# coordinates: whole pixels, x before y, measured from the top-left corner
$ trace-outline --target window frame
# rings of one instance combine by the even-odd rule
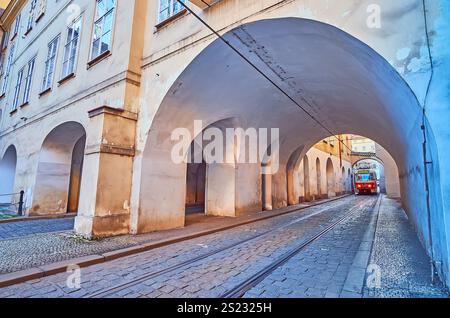
[[[11,111],[14,111],[18,109],[20,96],[20,92],[22,87],[23,79],[23,75],[25,70],[25,66],[18,71],[17,76],[16,82],[13,99],[12,103],[12,107]]]
[[[11,41],[15,39],[15,38],[18,34],[20,30],[21,16],[23,14],[19,13],[16,17],[14,21],[13,34],[11,40]]]
[[[30,3],[29,15],[28,19],[27,24],[26,34],[33,29],[33,28],[35,21],[35,16],[34,18],[35,11],[37,7],[37,0],[31,0]]]
[[[0,94],[2,96],[6,95],[6,94],[9,84],[10,75],[13,63],[14,56],[15,52],[15,43],[13,43],[10,48],[9,55],[8,53],[7,63],[5,71],[3,78],[3,81]]]
[[[38,9],[37,14],[35,18],[35,23],[37,23],[45,14],[47,4],[47,0],[40,0],[40,3]]]
[[[88,66],[94,65],[97,61],[110,54],[113,46],[116,20],[117,11],[119,0],[114,0],[114,7],[103,15],[97,19],[98,5],[99,1],[105,1],[103,0],[95,0],[95,9],[93,19],[93,23],[92,28],[91,37]],[[107,15],[111,13],[112,11],[111,27],[110,31],[111,35],[110,38],[110,42],[108,45],[108,49],[101,53],[101,45],[99,45],[99,53],[94,56],[93,54],[95,39],[95,33],[96,23],[104,19]],[[102,29],[102,34],[99,39],[98,39],[101,44],[101,40],[105,34]]]
[[[1,46],[1,50],[4,51],[7,49],[9,43],[10,31],[8,30],[9,31],[4,31],[4,33],[2,39]]]
[[[44,76],[42,80],[41,91],[43,93],[48,91],[52,89],[53,84],[56,71],[58,53],[60,42],[61,35],[59,34],[50,41],[47,46],[48,50],[47,52],[47,56],[45,62],[44,72]],[[48,69],[48,64],[51,59],[53,62],[53,69],[52,74],[49,74]],[[49,56],[51,55],[49,54],[54,51],[52,50],[51,49],[51,45],[55,43],[56,41],[56,46],[54,50],[55,51],[54,55]],[[48,86],[46,83],[49,82]]]
[[[161,13],[163,12],[161,8],[161,0],[158,0],[158,8],[157,17],[158,25],[167,21],[184,11],[185,11],[185,8],[180,5],[181,7],[178,11],[174,12],[175,5],[179,3],[175,0],[163,0],[168,2],[167,7],[168,12],[166,17],[162,18]],[[186,0],[184,0],[184,3],[186,3]]]
[[[34,56],[27,64],[27,70],[25,78],[24,87],[24,91],[22,97],[22,101],[21,105],[24,105],[29,103],[31,94],[31,90],[33,82],[33,77],[36,66],[36,64],[37,56]]]
[[[82,24],[83,15],[79,15],[78,17],[74,19],[71,23],[66,29],[66,40],[64,44],[63,51],[63,56],[61,70],[60,78],[60,82],[74,74],[77,67],[79,55],[80,45],[82,30],[83,22]],[[75,39],[72,31],[72,37],[69,42],[69,31],[70,27],[76,25],[74,24],[79,23],[79,30],[78,35],[76,39],[76,45],[74,59],[72,69],[65,74],[65,63],[69,63],[70,59],[71,59],[72,45]],[[67,61],[66,58],[67,48],[69,51],[69,55]]]

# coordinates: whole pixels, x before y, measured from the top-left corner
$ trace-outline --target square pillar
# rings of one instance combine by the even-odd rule
[[[133,166],[133,160],[135,153],[135,141],[137,114],[120,109],[103,106],[89,112],[90,123],[88,129],[82,181],[80,195],[79,213],[76,219],[75,226],[77,233],[89,238],[128,234],[130,225],[130,202]]]

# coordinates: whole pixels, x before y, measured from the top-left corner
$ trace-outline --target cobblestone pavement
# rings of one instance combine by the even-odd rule
[[[372,218],[375,213],[372,204],[336,227],[318,240],[312,243],[282,266],[275,270],[260,283],[244,295],[248,298],[333,298],[346,297],[343,288],[362,239]]]
[[[92,241],[83,240],[76,236],[72,231],[68,231],[56,233],[44,233],[23,237],[17,237],[13,239],[0,240],[0,274],[18,271],[55,262],[58,262],[84,256],[96,254],[101,254],[119,249],[126,248],[167,238],[184,235],[216,226],[228,225],[239,220],[237,218],[205,217],[194,215],[188,218],[188,228],[152,233],[137,236],[129,235]],[[335,201],[326,203],[324,206],[310,207],[297,213],[263,221],[237,229],[226,231],[231,234],[245,231],[249,232],[263,228],[269,228],[281,222],[306,214],[326,208],[337,207],[352,203],[354,198],[350,197],[346,197]],[[218,232],[218,235],[209,236],[210,240],[216,239],[220,240],[222,236]],[[31,225],[25,222],[21,222],[26,227]],[[8,231],[12,235],[15,233]]]
[[[27,236],[37,234],[44,233],[59,232],[63,231],[72,230],[74,226],[74,218],[68,218],[66,219],[38,220],[32,221],[28,221],[5,223],[0,224],[0,239],[8,239]]]
[[[380,267],[381,271],[381,288],[375,289],[369,289],[366,287],[364,291],[364,296],[370,298],[419,298],[423,297],[432,298],[450,297],[448,291],[439,283],[434,286],[431,283],[431,272],[429,259],[406,215],[397,201],[389,199],[384,199],[389,202],[380,211],[374,245],[371,257],[371,263]]]
[[[0,297],[87,297],[102,291],[101,297],[218,297],[248,277],[254,274],[291,249],[346,214],[352,208],[360,209],[365,206],[372,206],[375,198],[351,197],[328,205],[310,208],[304,211],[268,220],[183,242],[86,268],[81,270],[81,285],[79,289],[70,289],[67,284],[68,273],[60,274],[6,288],[0,290]],[[183,266],[158,275],[148,275],[204,255],[209,252],[209,257],[199,259],[193,263],[188,262]],[[318,258],[315,251],[312,250],[306,266],[320,268],[325,261]],[[147,275],[136,283],[117,289],[106,292],[109,288],[141,278],[143,275]],[[353,252],[353,242],[341,250],[350,260]],[[355,223],[367,213],[355,213]],[[339,272],[342,277],[345,273],[344,265]]]

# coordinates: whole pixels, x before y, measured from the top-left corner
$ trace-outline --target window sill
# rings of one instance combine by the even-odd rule
[[[39,14],[35,19],[35,23],[37,23],[41,20],[45,13],[43,12]]]
[[[87,63],[87,69],[89,69],[91,68],[103,60],[111,56],[111,52],[109,49]]]
[[[18,110],[16,109],[15,109],[10,112],[10,116],[12,116],[16,114]]]
[[[75,77],[75,73],[73,72],[69,74],[62,78],[58,81],[58,85],[60,86],[71,79]]]
[[[29,102],[25,102],[23,103],[18,107],[22,109],[23,108],[29,105]]]
[[[26,36],[32,31],[33,27],[31,27],[28,29],[27,30],[24,34],[24,36]]]
[[[184,9],[179,12],[158,23],[155,27],[157,30],[157,31],[162,28],[168,24],[169,24],[174,21],[183,16],[188,12],[186,11],[188,10]]]
[[[42,97],[47,94],[50,93],[52,89],[51,88],[51,87],[48,88],[39,93],[39,97]]]

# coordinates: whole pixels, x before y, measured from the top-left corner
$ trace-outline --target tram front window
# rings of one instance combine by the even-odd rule
[[[357,177],[357,182],[367,182],[371,181],[376,180],[376,178],[375,174],[371,173],[369,175],[369,173],[367,174],[358,174]]]

